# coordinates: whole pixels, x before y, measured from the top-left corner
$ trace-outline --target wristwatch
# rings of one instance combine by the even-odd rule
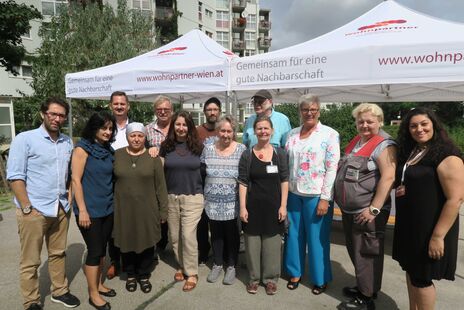
[[[21,208],[23,214],[26,215],[30,214],[32,212],[33,206],[31,205],[29,205],[23,208]]]
[[[380,210],[371,205],[369,208],[369,211],[372,215],[377,216],[380,212]]]

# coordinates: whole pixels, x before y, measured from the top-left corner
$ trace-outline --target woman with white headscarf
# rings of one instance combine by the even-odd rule
[[[146,128],[140,123],[131,123],[127,125],[126,134],[128,146],[115,151],[114,172],[115,178],[114,201],[114,228],[113,233],[115,241],[115,245],[119,247],[122,255],[123,270],[127,273],[126,289],[130,292],[137,290],[137,280],[143,293],[151,292],[152,285],[149,281],[154,254],[154,245],[160,240],[160,224],[167,220],[167,193],[162,163],[160,157],[152,158],[145,147]]]

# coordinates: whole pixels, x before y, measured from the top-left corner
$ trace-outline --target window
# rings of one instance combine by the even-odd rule
[[[246,29],[249,30],[255,30],[257,26],[256,14],[250,14],[247,16],[247,20]]]
[[[255,51],[256,50],[250,50],[246,49],[244,55],[245,56],[252,56],[256,54]]]
[[[253,49],[253,51],[256,47],[256,44],[255,33],[249,32],[245,32],[245,44],[248,50],[249,49]]]
[[[228,9],[229,7],[229,0],[216,0],[216,7],[222,9]]]
[[[202,21],[202,10],[203,12],[202,6],[203,6],[202,2],[198,2],[198,17],[199,21]]]
[[[216,16],[216,27],[221,28],[229,28],[230,23],[229,20],[229,12],[225,11],[217,11]]]
[[[151,0],[132,0],[133,9],[138,10],[140,10],[143,15],[149,17],[152,15],[152,4]]]
[[[213,33],[205,30],[205,34],[209,37],[212,38],[213,37]]]
[[[209,18],[213,18],[213,12],[211,10],[205,9],[205,15]]]
[[[66,8],[67,2],[66,0],[48,0],[46,1],[42,1],[42,14],[50,16],[58,14],[61,10]]]
[[[225,48],[229,49],[229,32],[222,32],[218,31],[216,34],[216,42],[223,46]]]
[[[6,104],[0,103],[0,138],[6,138],[6,142],[10,143],[13,135],[13,127],[11,115],[12,115],[12,108],[11,104]]]
[[[15,77],[32,78],[32,66],[25,64],[24,65],[18,66],[14,66],[13,69],[19,74]],[[12,73],[11,76],[13,76]]]
[[[27,32],[21,35],[22,38],[31,38],[31,31],[30,33],[31,29],[30,28]]]

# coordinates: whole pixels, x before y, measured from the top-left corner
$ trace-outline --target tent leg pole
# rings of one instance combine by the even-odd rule
[[[73,134],[73,119],[72,106],[72,102],[71,98],[67,98],[68,103],[70,108],[69,110],[68,121],[69,135],[72,140]]]

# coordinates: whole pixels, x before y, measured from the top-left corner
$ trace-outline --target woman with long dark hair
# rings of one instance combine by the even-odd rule
[[[398,134],[398,158],[396,200],[396,219],[393,246],[393,257],[406,272],[406,279],[409,297],[410,309],[435,309],[436,291],[432,281],[441,279],[454,280],[456,267],[459,229],[458,214],[460,206],[464,198],[464,167],[462,153],[449,138],[445,130],[433,111],[425,108],[416,108],[408,113],[402,121]]]
[[[198,280],[198,252],[196,234],[197,226],[204,207],[202,177],[201,168],[205,166],[199,160],[204,146],[198,138],[197,132],[192,118],[188,112],[180,111],[173,115],[167,136],[161,145],[160,155],[164,160],[164,167],[168,197],[168,219],[169,233],[178,267],[174,277],[177,282],[185,280],[183,291],[187,292],[192,290],[196,287]]]
[[[110,144],[114,139],[116,126],[114,117],[106,111],[102,111],[91,116],[82,133],[82,138],[76,145],[72,158],[72,186],[75,197],[73,207],[79,229],[87,246],[87,255],[84,267],[84,273],[87,280],[90,305],[98,309],[111,309],[110,304],[103,299],[101,295],[108,297],[115,297],[117,292],[103,285],[102,269],[106,252],[106,245],[111,235],[113,224],[113,150]]]

